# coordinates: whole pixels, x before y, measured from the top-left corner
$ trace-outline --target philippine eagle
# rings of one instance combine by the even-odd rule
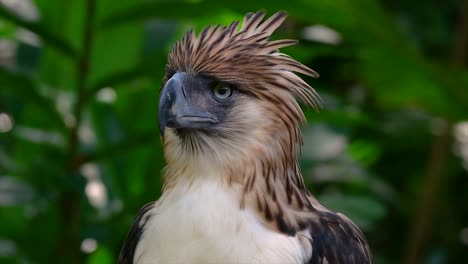
[[[118,263],[152,264],[185,263],[330,263],[372,263],[371,254],[362,232],[349,218],[324,207],[306,190],[298,161],[298,149],[303,144],[300,127],[307,123],[298,101],[316,108],[320,100],[318,94],[295,73],[318,77],[316,72],[278,50],[298,42],[288,39],[269,41],[270,36],[286,18],[286,12],[278,12],[264,21],[265,11],[245,15],[240,30],[238,20],[227,26],[207,26],[198,36],[191,30],[174,46],[169,56],[159,101],[159,126],[167,165],[164,170],[164,186],[161,198],[144,206],[140,211],[121,250]]]

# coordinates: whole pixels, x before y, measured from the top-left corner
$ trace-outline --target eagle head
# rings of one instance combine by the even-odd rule
[[[200,158],[212,161],[225,168],[247,158],[263,158],[266,163],[284,156],[289,160],[295,160],[297,143],[302,143],[299,125],[305,123],[305,118],[297,101],[316,107],[320,99],[311,87],[299,77],[296,73],[317,77],[317,73],[283,53],[279,52],[279,48],[295,44],[298,41],[287,39],[269,41],[270,36],[286,18],[286,12],[278,12],[263,22],[265,11],[245,15],[241,28],[237,21],[224,28],[220,25],[207,27],[197,36],[191,30],[175,45],[169,56],[159,102],[159,125],[165,148],[165,155],[168,163],[182,159],[186,161]]]

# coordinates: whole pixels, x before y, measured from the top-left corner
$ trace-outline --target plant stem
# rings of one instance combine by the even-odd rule
[[[68,152],[69,162],[65,167],[67,177],[75,177],[69,182],[81,182],[81,176],[77,171],[80,161],[78,130],[80,126],[85,105],[85,97],[90,66],[92,46],[94,34],[95,17],[96,5],[95,0],[87,0],[86,3],[84,23],[84,32],[82,40],[82,51],[76,63],[76,103],[74,106],[73,112],[75,119],[75,124],[69,129],[68,146]],[[59,201],[61,213],[62,224],[64,229],[57,245],[57,255],[58,259],[57,263],[82,263],[83,256],[80,252],[80,244],[81,240],[80,233],[81,217],[80,206],[80,202],[83,192],[82,188],[76,188],[70,187],[62,194]]]
[[[440,191],[443,181],[444,171],[451,144],[451,124],[447,119],[442,119],[441,123],[443,123],[444,128],[442,132],[434,137],[433,143],[430,152],[422,189],[418,203],[415,210],[409,234],[404,263],[410,264],[417,263],[422,263],[421,259],[423,254],[423,250],[434,226],[434,213],[440,204],[438,203]]]

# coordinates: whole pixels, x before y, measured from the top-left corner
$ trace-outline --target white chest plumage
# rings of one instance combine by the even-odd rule
[[[179,186],[167,195],[163,195],[151,212],[152,216],[146,224],[143,234],[135,252],[134,263],[140,264],[175,263],[303,263],[307,257],[296,236],[292,237],[278,233],[265,227],[256,216],[254,212],[247,209],[240,209],[238,200],[231,189],[224,185],[214,177],[204,177],[196,180],[189,186]]]

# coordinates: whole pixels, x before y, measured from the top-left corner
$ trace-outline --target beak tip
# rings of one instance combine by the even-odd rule
[[[160,126],[159,128],[160,134],[163,138],[164,137],[165,127],[166,126]]]
[[[166,120],[165,113],[166,111],[164,105],[160,103],[158,109],[158,124],[159,130],[161,135],[164,136],[164,133],[167,121]]]

